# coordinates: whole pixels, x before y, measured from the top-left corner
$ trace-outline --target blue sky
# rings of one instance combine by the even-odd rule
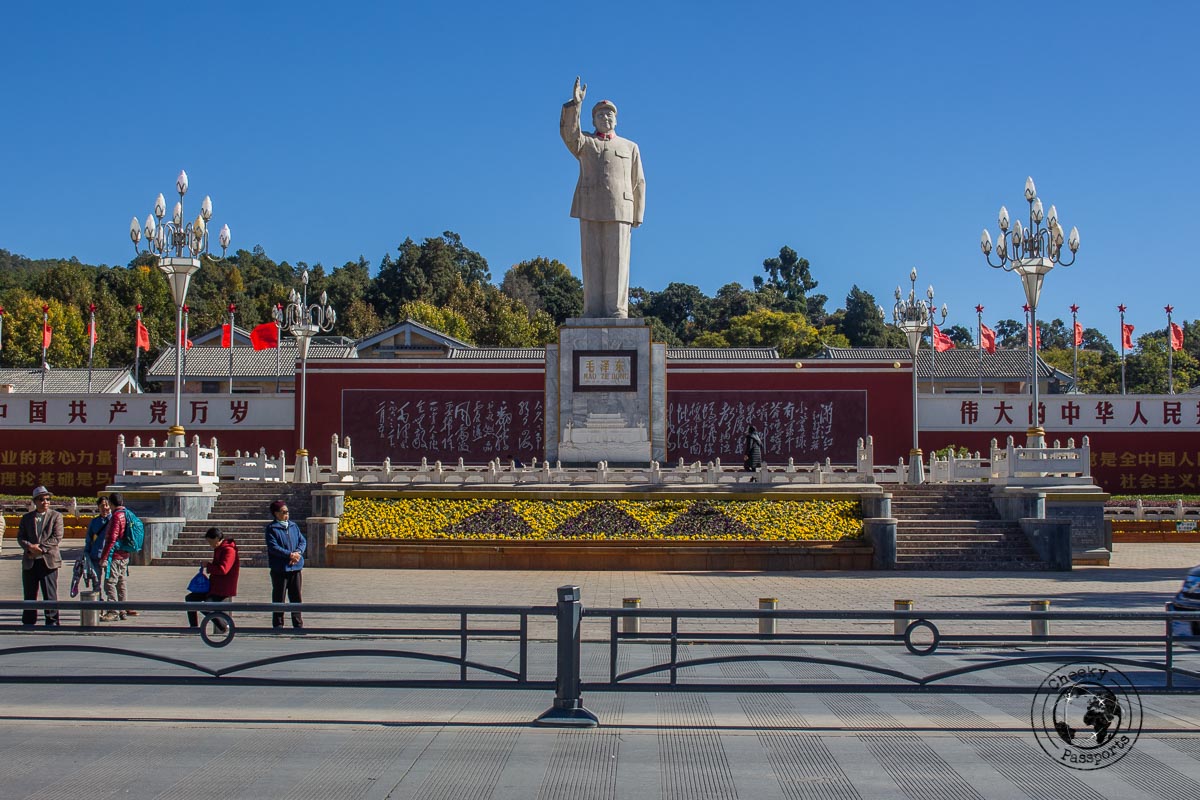
[[[0,135],[0,247],[32,257],[76,257],[92,263],[126,263],[134,253],[126,233],[131,215],[145,218],[158,191],[170,197],[175,175],[184,167],[192,180],[186,207],[194,214],[205,193],[214,199],[214,223],[231,225],[235,248],[262,245],[273,259],[338,265],[362,255],[375,264],[407,236],[419,240],[452,229],[488,259],[496,282],[513,263],[540,255],[560,259],[579,274],[578,224],[567,215],[577,167],[557,136],[557,115],[577,74],[589,85],[587,104],[608,97],[620,108],[618,132],[640,143],[647,179],[646,224],[633,234],[632,283],[656,290],[681,280],[711,293],[730,280],[747,285],[784,243],[807,258],[832,311],[855,283],[886,303],[913,266],[951,310],[949,323],[973,326],[978,302],[988,322],[1020,316],[1024,298],[1016,277],[986,267],[977,240],[1004,203],[1015,217],[1027,211],[1021,191],[1027,174],[1083,242],[1076,265],[1055,270],[1046,281],[1040,316],[1069,318],[1069,304],[1081,305],[1081,322],[1117,340],[1117,303],[1125,303],[1138,333],[1166,325],[1162,305],[1175,304],[1177,321],[1200,317],[1192,243],[1200,194],[1194,32],[1200,25],[1200,5],[1185,2],[1127,3],[700,3],[398,3],[12,4],[5,7],[4,121]]]

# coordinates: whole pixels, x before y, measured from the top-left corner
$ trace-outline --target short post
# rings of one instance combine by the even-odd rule
[[[900,638],[904,636],[911,619],[901,617],[894,620],[894,635]],[[914,604],[912,600],[894,600],[894,610],[898,612],[912,612]]]
[[[80,613],[81,627],[95,627],[98,623],[98,613],[96,609],[92,608],[83,608]],[[97,592],[85,590],[80,592],[80,602],[93,602],[97,600]]]
[[[636,616],[627,616],[621,618],[621,629],[623,633],[640,633],[640,618]],[[622,599],[622,607],[635,609],[641,607],[641,598],[635,597],[630,597]]]
[[[534,725],[569,727],[598,727],[598,718],[583,706],[580,687],[582,604],[580,586],[569,585],[559,587],[557,591],[558,600],[556,609],[557,629],[557,658],[556,695],[552,707],[536,719]]]
[[[1049,633],[1049,623],[1048,619],[1031,618],[1031,634],[1034,639],[1044,639],[1048,637]],[[1048,612],[1050,600],[1034,600],[1030,602],[1030,611],[1042,614]]]
[[[760,617],[758,623],[759,635],[776,635],[776,619],[773,617]],[[778,605],[778,598],[759,598],[758,607],[760,611],[773,611],[777,609]]]

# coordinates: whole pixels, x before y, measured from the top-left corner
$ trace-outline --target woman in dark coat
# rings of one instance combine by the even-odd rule
[[[750,425],[745,435],[744,456],[744,470],[752,472],[757,471],[762,465],[762,456],[763,446],[761,438],[754,425]]]

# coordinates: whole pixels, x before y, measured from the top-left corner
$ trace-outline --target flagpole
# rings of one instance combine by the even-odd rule
[[[0,305],[0,351],[4,350],[3,349],[3,324],[5,313],[4,308]]]
[[[276,345],[276,370],[277,374],[276,379],[276,394],[280,394],[281,368],[281,356],[282,336],[281,327],[283,315],[283,307],[282,303],[277,303],[274,317],[277,330]]]
[[[178,391],[181,391],[186,373],[186,364],[187,352],[186,343],[188,339],[189,317],[190,310],[189,306],[185,305],[182,308],[182,320],[181,337],[177,344],[181,357],[181,373],[178,379],[180,386]]]
[[[983,395],[983,355],[984,349],[983,345],[982,314],[984,310],[984,305],[976,305],[977,314],[979,359],[979,370],[978,374],[979,384],[979,393]]]
[[[46,331],[48,327],[48,305],[44,304],[42,308],[43,312],[42,349],[41,380],[41,393],[45,393],[46,374],[48,365],[47,358],[47,350]]]
[[[1073,355],[1073,382],[1076,394],[1080,392],[1078,380],[1078,367],[1079,337],[1075,336],[1078,328],[1077,315],[1079,308],[1076,304],[1072,304],[1070,308],[1073,322],[1072,329]]]
[[[234,325],[236,306],[234,303],[229,303],[228,307],[229,315],[229,392],[232,396],[234,390],[233,379],[233,364],[234,358],[233,354],[234,336]]]
[[[135,356],[134,369],[134,377],[135,387],[140,390],[140,349],[139,336],[141,328],[142,313],[143,307],[139,302],[136,306],[135,332],[134,343]]]
[[[87,392],[92,394],[93,386],[93,369],[94,349],[96,340],[95,319],[95,303],[89,304],[89,312],[90,316],[89,323],[89,334],[88,381],[88,387]]]
[[[1168,394],[1174,394],[1173,379],[1173,343],[1172,314],[1173,308],[1170,304],[1164,307],[1167,315],[1167,342],[1168,364]]]
[[[1120,344],[1121,348],[1120,352],[1121,370],[1121,394],[1126,395],[1126,379],[1125,356],[1125,328],[1124,317],[1126,308],[1122,303],[1117,307],[1120,315]]]

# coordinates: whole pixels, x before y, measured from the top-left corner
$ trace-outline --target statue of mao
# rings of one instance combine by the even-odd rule
[[[563,105],[560,118],[560,132],[563,142],[579,162],[579,176],[572,203],[571,216],[580,220],[582,266],[584,290],[584,318],[626,318],[628,313],[630,231],[642,224],[645,198],[645,182],[638,145],[615,134],[617,110],[612,102],[603,99],[592,108],[593,133],[580,132],[580,114],[587,87],[576,77],[572,99]]]

